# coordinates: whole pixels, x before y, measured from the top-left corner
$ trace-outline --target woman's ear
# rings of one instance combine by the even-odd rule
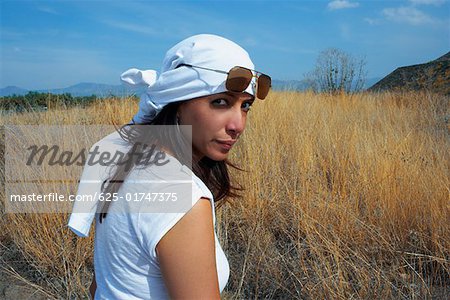
[[[178,124],[181,125],[181,123],[183,112],[185,109],[185,108],[187,101],[185,101],[181,103],[178,107],[176,115],[177,121]]]

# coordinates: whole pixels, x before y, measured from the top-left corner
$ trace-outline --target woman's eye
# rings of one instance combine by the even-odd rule
[[[227,100],[223,99],[216,99],[212,101],[212,104],[216,106],[224,106],[228,104]]]
[[[244,102],[242,105],[243,110],[245,111],[249,111],[253,102],[249,102],[251,101],[247,102]]]

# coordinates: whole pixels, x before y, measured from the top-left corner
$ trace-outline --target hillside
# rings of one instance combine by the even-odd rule
[[[0,97],[8,96],[13,95],[24,95],[28,93],[28,90],[19,87],[13,86],[7,86],[7,87],[0,89]]]
[[[114,96],[125,97],[131,95],[137,94],[141,94],[145,90],[142,88],[138,88],[134,89],[123,85],[114,85],[95,83],[79,83],[65,88],[49,89],[28,90],[15,86],[9,86],[4,88],[0,88],[0,97],[16,95],[24,95],[31,91],[41,93],[60,94],[64,94],[66,93],[79,97],[95,95],[98,97],[105,97]]]
[[[446,95],[450,95],[450,51],[448,53],[437,59],[427,63],[408,66],[398,68],[368,89],[370,91],[401,90],[412,90],[417,91],[422,90],[426,90],[437,93]]]
[[[61,94],[68,93],[75,97],[81,97],[94,95],[98,97],[107,97],[112,95],[115,96],[124,97],[132,95],[139,95],[146,90],[143,88],[131,88],[124,85],[114,85],[95,83],[80,83],[65,88],[29,90],[15,86],[8,86],[4,88],[0,88],[0,97],[16,95],[24,95],[31,91],[42,93]],[[308,89],[307,83],[303,80],[280,80],[274,79],[272,82],[272,89],[275,91],[304,91]],[[369,87],[380,80],[380,78],[368,78],[365,87]]]

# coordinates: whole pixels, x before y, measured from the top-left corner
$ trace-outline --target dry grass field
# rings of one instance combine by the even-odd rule
[[[272,298],[295,299],[448,299],[450,295],[450,114],[449,98],[426,93],[340,95],[332,96],[306,93],[273,92],[266,100],[255,103],[250,112],[246,131],[230,159],[246,171],[233,171],[233,179],[245,187],[242,199],[232,200],[217,210],[217,231],[231,268],[230,280],[223,294],[224,299]],[[77,238],[66,228],[68,214],[6,214],[2,212],[0,224],[0,265],[3,272],[22,279],[51,298],[73,299],[86,297],[92,269],[93,240]],[[1,116],[0,124],[121,124],[128,121],[137,108],[136,100],[101,100],[86,109],[74,108]],[[4,166],[2,169],[1,207],[4,212]]]

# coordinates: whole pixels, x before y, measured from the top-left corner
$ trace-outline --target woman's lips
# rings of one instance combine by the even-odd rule
[[[231,149],[236,142],[235,140],[215,140],[221,147],[222,148],[227,151]]]

